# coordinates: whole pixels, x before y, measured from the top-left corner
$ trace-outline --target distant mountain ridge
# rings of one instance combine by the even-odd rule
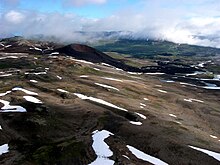
[[[159,60],[157,66],[153,66],[135,67],[125,64],[124,62],[115,58],[111,57],[104,53],[96,49],[86,45],[81,44],[77,44],[61,45],[49,42],[36,41],[32,40],[27,40],[23,38],[19,37],[15,37],[13,38],[4,39],[0,41],[1,45],[0,47],[1,51],[5,52],[18,53],[26,53],[40,55],[54,55],[54,53],[57,55],[65,56],[69,56],[73,57],[77,59],[89,61],[95,63],[104,63],[129,72],[139,72],[143,73],[156,72],[161,72],[170,74],[181,73],[191,73],[195,71],[200,71],[200,69],[198,69],[189,65],[184,65],[180,63],[173,62],[169,62],[164,65],[163,63],[162,66]]]

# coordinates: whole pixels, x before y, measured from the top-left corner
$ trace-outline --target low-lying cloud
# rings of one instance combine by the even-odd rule
[[[35,35],[40,35],[58,38],[60,42],[87,42],[100,39],[101,36],[94,35],[94,32],[113,31],[123,31],[127,32],[135,38],[149,38],[167,40],[179,43],[184,43],[207,46],[220,47],[220,17],[216,16],[219,2],[211,3],[204,8],[205,0],[197,1],[199,0],[192,0],[194,4],[200,5],[200,7],[191,9],[180,8],[177,4],[178,3],[191,3],[179,0],[167,0],[170,2],[172,1],[175,7],[160,7],[164,5],[161,0],[154,0],[149,9],[149,3],[143,1],[129,10],[127,9],[122,10],[104,18],[96,19],[87,18],[73,14],[62,14],[57,12],[51,13],[47,13],[19,10],[8,10],[0,14],[0,28],[1,26],[0,36],[4,37],[12,34],[21,35],[28,37],[31,37]],[[96,3],[101,4],[107,2],[104,0],[86,0],[82,1],[74,0],[70,1],[76,5],[84,5],[90,3]],[[80,33],[82,32],[93,32],[91,33]],[[206,16],[203,15],[204,12],[206,12]],[[119,33],[123,35],[126,33]]]

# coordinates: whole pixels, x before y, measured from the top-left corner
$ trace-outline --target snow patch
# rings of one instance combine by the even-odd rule
[[[127,72],[128,74],[135,75],[141,75],[143,73],[135,72]]]
[[[18,59],[18,57],[16,56],[7,56],[5,57],[0,57],[0,60],[5,59]]]
[[[198,86],[196,85],[187,83],[181,82],[179,83],[182,85],[186,85],[194,87]]]
[[[169,114],[169,116],[176,118],[177,118],[177,116],[173,114]]]
[[[158,89],[157,91],[161,92],[162,93],[169,93],[167,91]]]
[[[33,92],[19,87],[16,87],[11,90],[13,91],[21,91],[29,95],[38,95],[38,93]]]
[[[116,88],[108,85],[97,83],[94,84],[105,88],[112,89],[119,91],[120,90]]]
[[[0,148],[0,155],[5,154],[3,153],[8,153],[9,152],[9,148],[8,144],[3,144],[5,145],[1,145]]]
[[[204,153],[207,154],[212,157],[219,161],[220,161],[220,154],[215,152],[200,148],[192,146],[188,146],[193,149]]]
[[[0,93],[0,97],[4,96],[10,93],[11,93],[11,91],[7,91],[4,93]]]
[[[184,99],[184,101],[189,102],[193,102],[194,101],[195,102],[204,103],[204,101],[196,99],[188,98],[190,99]]]
[[[82,75],[78,77],[82,78],[88,78],[90,76],[84,75]]]
[[[140,105],[145,107],[146,105],[147,104],[140,103]]]
[[[93,68],[94,70],[99,71],[101,70],[98,68]]]
[[[30,80],[30,82],[37,83],[39,81],[34,80]]]
[[[89,164],[90,165],[113,165],[115,163],[114,161],[109,159],[113,154],[113,153],[109,148],[109,146],[103,141],[111,135],[115,135],[110,132],[105,130],[100,131],[96,130],[98,131],[94,131],[92,136],[93,140],[93,142],[92,146],[97,156],[96,160]]]
[[[3,100],[0,99],[0,103],[4,104],[5,105],[1,108],[2,112],[26,112],[26,109],[20,106],[13,106],[15,105],[11,106],[10,103],[10,102]]]
[[[71,60],[82,63],[93,65],[96,65],[94,63],[87,61],[83,60],[79,60],[72,58],[71,59]]]
[[[61,89],[56,89],[60,92],[65,93],[70,93],[68,91]]]
[[[217,136],[211,135],[210,136],[211,138],[215,139],[219,138]]]
[[[11,74],[2,74],[4,75],[0,75],[0,77],[8,77],[13,75]]]
[[[113,78],[107,77],[101,77],[104,79],[113,81],[122,82],[124,82],[122,80]]]
[[[62,80],[62,77],[58,76],[56,77],[61,80]]]
[[[124,157],[129,160],[131,159],[127,156],[125,155],[121,155]]]
[[[146,119],[146,116],[142,114],[135,112],[135,114],[136,114],[142,118],[142,119]]]
[[[141,125],[143,124],[140,122],[138,122],[130,121],[130,124],[136,125],[140,126]]]
[[[149,155],[129,145],[125,146],[129,149],[129,151],[139,159],[149,162],[155,165],[168,165],[168,164],[164,162],[159,159]]]
[[[101,99],[96,98],[92,97],[89,97],[82,94],[76,93],[73,94],[75,95],[81,99],[85,100],[89,100],[97,103],[111,107],[119,110],[126,111],[126,112],[129,111],[125,109],[117,106],[113,104],[108,102]]]
[[[104,66],[110,67],[114,67],[113,66],[106,63],[100,63]]]
[[[48,73],[46,72],[38,72],[32,73],[26,72],[25,75],[31,74],[36,75],[43,75]]]
[[[43,102],[38,99],[32,96],[23,96],[23,97],[26,101],[38,104],[43,104],[41,103]]]
[[[158,72],[154,73],[144,73],[147,75],[164,75],[166,73],[161,73]]]

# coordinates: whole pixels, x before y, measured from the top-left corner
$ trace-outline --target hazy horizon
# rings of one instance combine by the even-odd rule
[[[132,32],[132,35],[137,38],[144,38],[161,39],[179,43],[183,43],[206,46],[220,47],[220,33],[219,35],[220,19],[219,11],[220,7],[220,1],[214,0],[210,1],[204,0],[192,0],[187,2],[182,0],[167,0],[166,2],[162,0],[110,0],[51,0],[45,1],[41,0],[37,1],[25,0],[1,0],[0,5],[0,25],[1,29],[0,33],[0,37],[15,35],[19,35],[29,37],[36,35],[53,36],[60,38],[61,41],[90,41],[93,39],[98,39],[93,36],[87,36],[77,32],[79,31],[90,32],[115,31],[119,31]]]

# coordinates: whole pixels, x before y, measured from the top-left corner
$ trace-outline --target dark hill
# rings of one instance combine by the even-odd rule
[[[130,71],[137,72],[141,71],[141,69],[137,68],[127,65],[122,61],[115,59],[109,56],[104,53],[93,48],[85,45],[79,44],[72,44],[56,49],[53,51],[73,57],[77,59],[89,61],[95,63],[106,63],[108,64],[124,70],[126,71]]]

